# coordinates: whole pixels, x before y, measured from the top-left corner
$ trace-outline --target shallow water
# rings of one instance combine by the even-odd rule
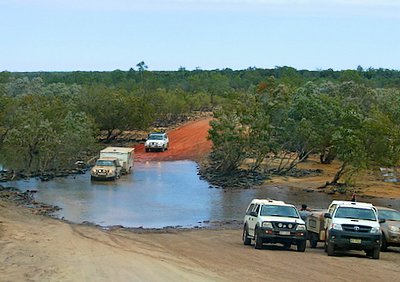
[[[197,163],[190,161],[177,161],[173,162],[158,162],[136,163],[133,173],[113,182],[91,182],[89,173],[63,178],[57,178],[51,181],[45,182],[35,179],[7,183],[24,191],[29,190],[39,190],[34,194],[37,201],[58,206],[62,208],[55,216],[75,223],[90,222],[103,226],[120,225],[127,227],[162,228],[168,226],[178,226],[185,227],[206,226],[209,221],[221,221],[242,220],[247,204],[254,198],[271,198],[285,201],[299,206],[303,203],[307,203],[311,208],[326,208],[332,199],[328,194],[316,192],[312,193],[290,189],[286,187],[277,187],[273,186],[264,188],[228,190],[213,188],[205,181],[200,179],[197,173]]]

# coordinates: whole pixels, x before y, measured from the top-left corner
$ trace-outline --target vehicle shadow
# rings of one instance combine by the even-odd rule
[[[292,251],[297,252],[296,247],[297,249],[296,245],[292,245],[291,247],[286,247],[280,244],[263,244],[263,245],[260,250],[280,251]],[[254,247],[254,244],[251,245]]]

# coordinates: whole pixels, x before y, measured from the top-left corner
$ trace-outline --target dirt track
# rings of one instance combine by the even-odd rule
[[[381,253],[381,260],[367,259],[363,252],[353,252],[328,258],[320,245],[317,249],[307,248],[305,253],[297,253],[294,247],[290,250],[286,250],[279,246],[267,246],[261,251],[241,243],[241,229],[195,230],[130,231],[122,229],[104,230],[89,226],[70,224],[54,219],[33,214],[28,210],[0,200],[0,281],[244,281],[290,281],[297,280],[322,281],[400,281],[400,248],[392,248],[390,252]],[[192,123],[170,133],[171,147],[166,153],[144,153],[144,148],[136,147],[136,161],[180,159],[184,151],[192,151],[183,158],[198,158],[208,151],[211,145],[205,138],[209,120],[203,120],[201,126],[197,123]],[[195,137],[201,145],[196,145],[196,141],[189,140],[189,136]]]
[[[211,150],[211,141],[207,140],[208,130],[210,128],[209,123],[212,118],[206,118],[197,121],[193,121],[169,132],[168,133],[170,141],[170,145],[167,151],[163,152],[145,152],[144,144],[142,144],[135,146],[135,161],[150,161],[183,160],[188,159],[197,160],[203,157]]]
[[[367,259],[362,252],[353,252],[344,256],[328,257],[324,252],[321,245],[318,249],[307,249],[305,253],[297,253],[294,247],[290,250],[286,250],[279,246],[267,246],[262,250],[256,250],[250,246],[244,246],[241,242],[241,230],[204,230],[157,232],[132,232],[124,229],[107,231],[88,226],[69,224],[50,218],[32,215],[30,212],[0,201],[0,281],[244,281],[290,281],[297,280],[320,281],[400,281],[400,248],[381,254],[381,260]]]

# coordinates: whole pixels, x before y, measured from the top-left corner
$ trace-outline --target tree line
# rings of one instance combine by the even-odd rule
[[[24,77],[14,79],[0,85],[0,164],[15,171],[42,172],[55,169],[72,167],[77,160],[86,159],[98,151],[99,147],[98,135],[102,132],[107,132],[106,143],[112,142],[115,138],[125,130],[148,130],[152,125],[161,121],[166,124],[195,111],[209,111],[218,99],[211,100],[211,95],[204,92],[188,93],[181,90],[169,91],[162,88],[145,92],[139,91],[129,91],[123,88],[110,87],[100,84],[87,86],[83,85],[59,83],[51,83],[47,84],[39,77],[32,78]]]
[[[107,132],[106,142],[110,142],[125,130],[147,130],[158,121],[170,121],[194,111],[213,111],[215,117],[209,135],[214,144],[212,158],[218,172],[226,174],[236,170],[246,161],[251,159],[250,171],[263,170],[269,173],[283,174],[296,167],[297,163],[307,158],[311,154],[319,154],[322,163],[330,163],[334,158],[341,160],[342,166],[332,182],[336,182],[344,176],[350,176],[362,169],[374,166],[396,166],[399,160],[399,104],[400,72],[396,70],[378,69],[364,69],[337,71],[331,69],[312,71],[283,67],[271,69],[249,68],[245,70],[234,70],[228,69],[207,71],[198,69],[191,71],[181,68],[176,71],[149,71],[143,61],[136,65],[138,70],[102,72],[30,72],[20,73],[0,72],[0,163],[12,169],[34,171],[42,171],[68,166],[97,150],[99,131]]]

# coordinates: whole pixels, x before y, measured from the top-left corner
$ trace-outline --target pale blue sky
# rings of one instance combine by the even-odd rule
[[[143,60],[151,70],[177,70],[181,65],[191,71],[197,67],[204,69],[244,69],[248,67],[273,68],[277,66],[290,66],[300,69],[354,69],[358,66],[400,70],[400,0],[207,0],[27,0],[0,0],[0,71],[59,71],[90,70],[105,71],[118,69],[127,70]]]

